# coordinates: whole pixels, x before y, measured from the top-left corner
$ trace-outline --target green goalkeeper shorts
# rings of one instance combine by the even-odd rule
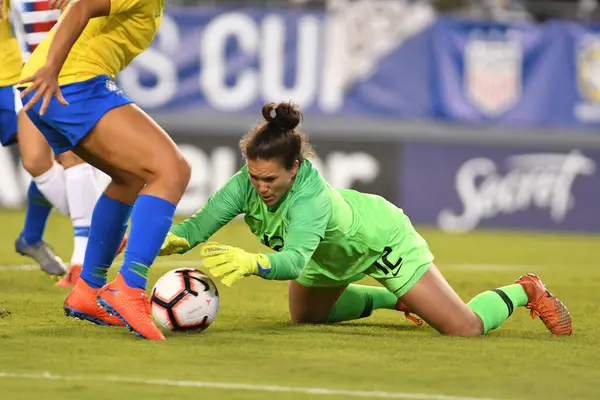
[[[305,267],[302,273],[297,279],[298,283],[308,287],[332,288],[345,286],[369,276],[376,280],[399,298],[409,291],[431,266],[434,258],[427,243],[408,221],[408,229],[403,229],[401,233],[393,239],[376,261],[368,265],[364,265],[364,269],[350,278],[338,279],[330,271],[326,271],[319,265],[311,260]]]

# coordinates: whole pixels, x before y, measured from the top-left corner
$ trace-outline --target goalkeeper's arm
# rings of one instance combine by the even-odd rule
[[[325,235],[326,228],[332,215],[331,203],[328,197],[322,194],[316,197],[300,197],[290,207],[290,223],[282,252],[266,255],[271,265],[271,270],[262,276],[266,279],[281,280],[289,280],[296,279],[310,259]]]
[[[244,208],[246,193],[246,186],[243,181],[247,180],[244,171],[238,171],[225,185],[212,196],[208,200],[204,207],[193,215],[182,222],[173,226],[170,231],[171,234],[184,239],[188,242],[191,248],[205,241],[221,228],[238,215],[242,213]]]
[[[307,232],[289,232],[286,243],[282,251],[277,253],[272,253],[264,255],[268,258],[271,267],[270,271],[265,274],[260,274],[261,277],[271,280],[293,280],[299,277],[304,267],[308,262],[321,240],[320,236],[316,234]]]

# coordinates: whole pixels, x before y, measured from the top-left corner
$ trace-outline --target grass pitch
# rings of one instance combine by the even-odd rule
[[[169,335],[166,342],[157,343],[137,339],[124,329],[102,327],[64,317],[61,305],[68,291],[54,286],[52,280],[39,270],[6,268],[30,262],[14,252],[13,242],[22,227],[23,213],[0,210],[0,366],[0,400],[33,399],[313,399],[376,398],[439,399],[593,399],[600,393],[600,338],[595,319],[599,315],[600,267],[597,263],[600,237],[487,231],[460,235],[448,235],[432,229],[420,229],[436,256],[436,264],[465,301],[479,292],[514,282],[523,272],[539,273],[550,290],[568,306],[574,319],[574,334],[570,337],[553,337],[539,320],[530,320],[526,309],[520,309],[501,327],[484,338],[445,338],[429,327],[415,327],[398,312],[378,309],[370,318],[336,325],[294,326],[288,322],[286,282],[268,282],[252,276],[227,289],[218,283],[222,303],[216,322],[202,334]],[[66,218],[53,214],[45,238],[53,244],[59,254],[68,260],[72,243],[70,223]],[[217,240],[256,251],[261,247],[241,222],[236,220],[215,236]],[[168,269],[184,266],[201,266],[194,251],[186,255],[159,259],[150,272],[150,286]]]

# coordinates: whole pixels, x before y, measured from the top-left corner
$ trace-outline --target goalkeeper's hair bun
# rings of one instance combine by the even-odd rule
[[[280,127],[283,130],[294,130],[299,124],[302,118],[302,114],[299,110],[298,107],[288,102],[282,102],[277,105],[274,103],[265,104],[262,109],[262,115],[268,123],[273,123]]]
[[[290,102],[282,102],[278,104],[272,103],[264,104],[261,112],[266,122],[259,125],[242,138],[240,142],[240,149],[246,160],[263,159],[267,160],[276,159],[287,169],[291,169],[296,160],[300,162],[313,155],[313,150],[306,136],[296,128],[304,118],[298,107]]]

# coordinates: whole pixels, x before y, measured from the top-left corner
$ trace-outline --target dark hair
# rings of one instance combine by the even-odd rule
[[[263,105],[262,114],[266,122],[259,125],[241,139],[239,144],[241,152],[246,160],[262,159],[267,160],[278,159],[287,170],[292,168],[295,160],[301,162],[313,155],[312,147],[305,136],[296,127],[304,117],[297,107],[288,102],[282,102],[277,105],[270,103]]]

